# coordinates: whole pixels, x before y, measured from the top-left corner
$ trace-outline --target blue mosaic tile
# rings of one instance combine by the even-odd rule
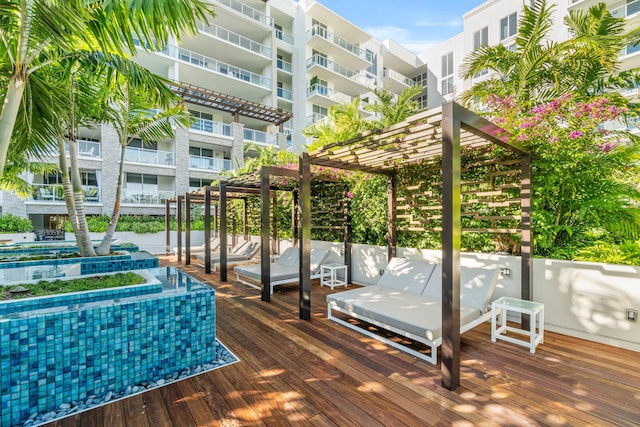
[[[0,425],[7,426],[22,423],[31,413],[53,410],[63,403],[82,400],[91,395],[101,395],[108,391],[124,389],[127,385],[159,379],[179,370],[215,359],[215,291],[180,273],[169,279],[186,287],[181,292],[169,291],[137,294],[117,295],[116,290],[88,292],[88,298],[97,298],[96,293],[111,294],[111,300],[99,299],[100,304],[78,303],[74,295],[49,298],[64,307],[74,307],[63,311],[43,311],[37,316],[7,318],[0,323],[0,386],[1,394]],[[187,291],[186,282],[192,286]]]

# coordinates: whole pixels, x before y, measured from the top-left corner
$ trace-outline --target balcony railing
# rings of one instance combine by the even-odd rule
[[[333,72],[341,75],[353,81],[364,85],[368,85],[368,80],[363,73],[357,72],[339,64],[337,64],[323,56],[318,54],[314,54],[313,56],[307,59],[306,64],[306,68],[308,69],[315,65],[325,68]]]
[[[315,36],[318,36],[340,47],[361,58],[366,59],[366,52],[358,47],[358,46],[330,32],[324,28],[318,25],[314,25],[308,32],[307,40],[308,40]]]
[[[292,73],[292,64],[289,62],[285,61],[281,59],[277,59],[277,68],[281,70],[285,71],[289,73]]]
[[[149,164],[173,166],[174,164],[174,157],[172,152],[135,147],[127,147],[125,151],[125,161],[129,162]]]
[[[295,40],[292,34],[284,33],[284,32],[280,30],[276,29],[275,31],[275,35],[277,39],[281,40],[291,45],[294,45]]]
[[[226,124],[208,119],[196,118],[196,121],[189,128],[193,130],[216,135],[225,136],[229,137],[232,136],[232,128],[230,124]]]
[[[627,3],[620,7],[614,9],[610,12],[613,17],[618,18],[625,18],[635,14],[640,13],[640,0],[636,0],[631,2]]]
[[[327,119],[327,116],[323,114],[319,113],[312,113],[314,114],[308,116],[305,118],[305,122],[307,126],[315,124],[323,121]]]
[[[271,57],[271,48],[267,47],[260,43],[216,25],[205,26],[203,23],[199,23],[198,26],[200,31],[248,50],[266,57]]]
[[[213,158],[196,155],[190,155],[190,168],[197,169],[216,171],[229,170],[231,169],[231,162],[229,159],[225,159]]]
[[[392,69],[386,68],[383,71],[383,78],[387,78],[388,77],[392,79],[400,82],[407,86],[411,86],[413,85],[413,81],[409,78],[398,72]]]
[[[162,50],[156,51],[171,58],[203,68],[210,71],[230,76],[236,79],[252,83],[265,88],[271,88],[271,79],[266,78],[261,75],[252,72],[217,60],[213,58],[179,47],[171,45],[166,45]],[[134,38],[134,43],[138,45],[143,45],[139,39]]]
[[[622,52],[622,55],[631,55],[640,52],[640,43],[634,46],[630,44],[625,47]]]
[[[277,96],[280,98],[291,101],[293,99],[292,95],[292,91],[284,88],[277,88]]]
[[[347,103],[351,102],[353,98],[347,95],[340,92],[335,91],[323,85],[317,84],[312,84],[307,90],[307,97],[310,97],[314,95],[318,95],[323,96],[334,101],[338,103]]]
[[[123,188],[121,200],[122,203],[141,205],[163,205],[166,200],[175,197],[175,191],[151,190],[143,190],[132,188]]]
[[[239,1],[235,0],[215,0],[219,3],[239,12],[244,15],[264,24],[269,26],[273,26],[273,19],[267,16],[263,13]]]
[[[33,190],[32,199],[37,201],[60,202],[64,202],[64,192],[62,184],[32,184]],[[83,191],[86,202],[93,203],[100,203],[100,192],[99,187],[95,186],[83,185]]]
[[[99,142],[82,140],[77,140],[76,143],[78,152],[78,156],[83,157],[97,158],[101,158],[101,145]]]
[[[264,144],[277,145],[277,135],[270,133],[265,132],[251,129],[246,129],[245,127],[244,132],[244,140],[247,142],[254,142]]]

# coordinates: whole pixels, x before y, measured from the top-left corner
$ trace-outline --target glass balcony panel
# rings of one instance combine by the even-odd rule
[[[271,57],[271,49],[258,42],[216,25],[205,26],[203,23],[199,23],[198,26],[200,31],[206,33],[235,45],[246,49],[266,57]]]
[[[284,88],[277,88],[277,96],[280,98],[288,100],[292,100],[292,91]]]
[[[129,162],[161,165],[174,166],[174,161],[173,154],[172,152],[142,148],[134,147],[127,147],[125,151],[125,161]]]
[[[350,42],[345,39],[330,32],[326,29],[318,25],[314,25],[310,31],[309,29],[308,38],[316,36],[321,37],[334,44],[350,52],[359,57],[366,59],[366,52],[358,47],[358,46]]]
[[[189,127],[193,130],[222,136],[232,136],[232,130],[231,125],[207,119],[196,118],[196,121]]]
[[[277,59],[277,68],[287,72],[292,73],[292,64],[288,62],[281,59]]]
[[[127,188],[123,188],[121,202],[123,203],[139,205],[159,205],[164,204],[165,200],[171,198],[175,197],[175,191],[140,188]]]
[[[213,158],[195,155],[190,155],[190,168],[197,169],[216,171],[229,170],[231,169],[231,161],[228,159]]]
[[[54,202],[64,202],[64,190],[62,184],[32,184],[33,189],[32,200]],[[96,186],[83,185],[83,192],[85,197],[85,201],[91,203],[100,203],[100,189]]]
[[[265,144],[277,145],[277,135],[261,131],[250,129],[244,128],[244,140],[250,142],[255,142]]]
[[[263,13],[239,1],[235,0],[216,0],[217,2],[226,6],[250,18],[269,26],[273,26],[273,19],[267,16]]]
[[[77,143],[78,156],[85,157],[97,158],[101,158],[101,145],[99,142],[82,140],[77,140],[76,145]]]
[[[294,45],[294,38],[291,34],[285,33],[283,31],[276,29],[275,32],[276,38],[285,42],[291,45]]]

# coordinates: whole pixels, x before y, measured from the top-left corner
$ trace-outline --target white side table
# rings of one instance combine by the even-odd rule
[[[346,280],[347,274],[347,266],[342,264],[334,263],[330,263],[321,265],[321,286],[327,285],[332,289],[336,286],[340,286],[342,285],[347,286]],[[341,270],[344,278],[343,280],[339,279],[337,273]]]
[[[535,349],[539,343],[543,343],[544,337],[544,304],[537,302],[530,301],[507,297],[502,297],[492,302],[491,306],[492,312],[492,317],[491,340],[495,343],[497,338],[512,343],[529,347],[531,353],[535,353]],[[530,330],[524,330],[519,328],[507,326],[507,315],[509,311],[530,315]],[[519,339],[512,336],[507,336],[505,332],[511,332],[527,336],[528,340]],[[499,328],[498,325],[498,317],[499,319]]]

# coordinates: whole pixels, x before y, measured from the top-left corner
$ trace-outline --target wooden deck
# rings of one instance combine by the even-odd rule
[[[640,354],[549,332],[545,333],[545,341],[532,356],[526,348],[503,342],[491,343],[489,325],[483,325],[462,335],[462,386],[453,393],[441,387],[439,367],[428,364],[327,320],[324,299],[329,290],[314,283],[312,291],[312,320],[298,320],[298,294],[296,286],[278,286],[270,304],[261,302],[258,290],[231,281],[220,285],[217,273],[206,277],[199,267],[187,267],[186,271],[217,289],[217,337],[241,360],[237,363],[49,424],[53,426],[267,426],[345,426],[510,425],[597,425],[636,426],[640,424]],[[171,264],[172,258],[160,258],[163,265]]]

